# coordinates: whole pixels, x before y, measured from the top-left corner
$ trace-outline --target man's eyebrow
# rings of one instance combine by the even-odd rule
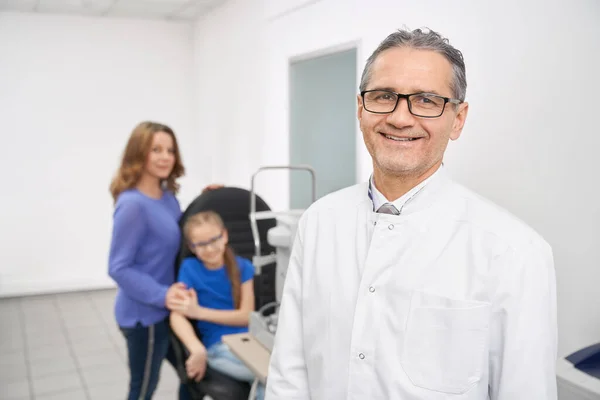
[[[434,94],[440,96],[445,97],[436,90],[424,90],[419,93],[427,93]]]
[[[434,94],[440,96],[445,97],[436,90],[432,89],[428,90],[414,90],[409,93],[404,93],[406,94],[410,94],[425,93]],[[396,93],[398,93],[394,88],[390,87],[375,87],[373,88],[368,90],[379,90],[390,91]]]

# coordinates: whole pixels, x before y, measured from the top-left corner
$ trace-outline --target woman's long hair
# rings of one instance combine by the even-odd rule
[[[224,251],[224,262],[227,275],[231,284],[234,305],[234,309],[239,309],[241,301],[241,279],[240,272],[233,249],[226,243]],[[183,231],[185,239],[189,243],[191,230],[197,227],[207,224],[213,224],[220,228],[224,233],[226,229],[222,219],[215,211],[203,211],[189,217],[184,224]]]
[[[173,169],[169,177],[162,182],[166,188],[176,194],[179,189],[179,184],[175,182],[179,177],[183,176],[185,171],[181,158],[176,137],[172,129],[165,125],[149,121],[145,121],[136,126],[130,136],[122,157],[121,164],[110,185],[110,192],[115,202],[117,198],[123,191],[135,187],[138,183],[143,173],[152,144],[154,134],[158,132],[164,132],[168,134],[172,137],[173,141],[175,160]]]

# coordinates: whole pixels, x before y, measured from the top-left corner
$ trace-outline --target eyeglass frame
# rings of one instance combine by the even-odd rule
[[[434,93],[426,92],[420,92],[408,94],[403,94],[395,92],[390,90],[382,89],[373,89],[369,90],[364,90],[360,92],[364,109],[368,112],[375,114],[389,114],[393,113],[397,109],[400,99],[407,99],[407,107],[410,113],[415,116],[421,118],[438,118],[444,114],[446,103],[456,104],[454,105],[462,104],[464,101],[457,99],[442,96]],[[435,116],[425,116],[413,113],[411,104],[410,97],[415,95],[428,95],[443,99],[444,101],[440,114]],[[377,112],[366,109],[366,104],[364,94],[369,92],[384,92],[396,95],[397,97],[396,103],[391,111],[383,112]]]
[[[200,251],[204,251],[210,247],[213,247],[217,243],[224,237],[225,231],[223,230],[220,234],[212,238],[207,241],[194,243],[190,242],[189,241],[189,245],[192,249],[196,249]]]

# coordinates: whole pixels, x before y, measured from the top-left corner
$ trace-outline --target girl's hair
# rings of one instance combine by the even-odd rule
[[[228,244],[225,246],[224,257],[225,269],[231,284],[232,292],[234,303],[234,309],[238,309],[240,307],[241,297],[241,281],[240,272],[233,249]],[[183,233],[186,241],[190,242],[190,238],[191,230],[197,227],[207,224],[217,225],[224,232],[226,228],[221,217],[215,211],[203,211],[189,217],[186,221],[183,228]]]
[[[164,132],[170,135],[173,140],[173,147],[175,158],[175,163],[172,171],[168,178],[161,182],[171,191],[175,194],[179,191],[179,184],[176,183],[176,179],[184,175],[185,170],[182,164],[181,158],[175,134],[171,128],[165,125],[149,121],[145,121],[137,125],[131,134],[122,156],[121,164],[110,185],[110,192],[115,202],[117,198],[123,191],[135,187],[141,177],[145,167],[148,155],[151,150],[152,142],[154,135],[158,132]]]

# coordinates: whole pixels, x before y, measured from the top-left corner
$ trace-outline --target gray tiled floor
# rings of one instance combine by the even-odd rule
[[[114,321],[113,312],[114,290],[108,290],[6,299],[0,299],[0,400],[121,400],[125,398],[129,376],[126,364],[125,342]],[[154,400],[176,399],[178,382],[176,374],[170,364],[164,362],[161,371],[161,379]]]

